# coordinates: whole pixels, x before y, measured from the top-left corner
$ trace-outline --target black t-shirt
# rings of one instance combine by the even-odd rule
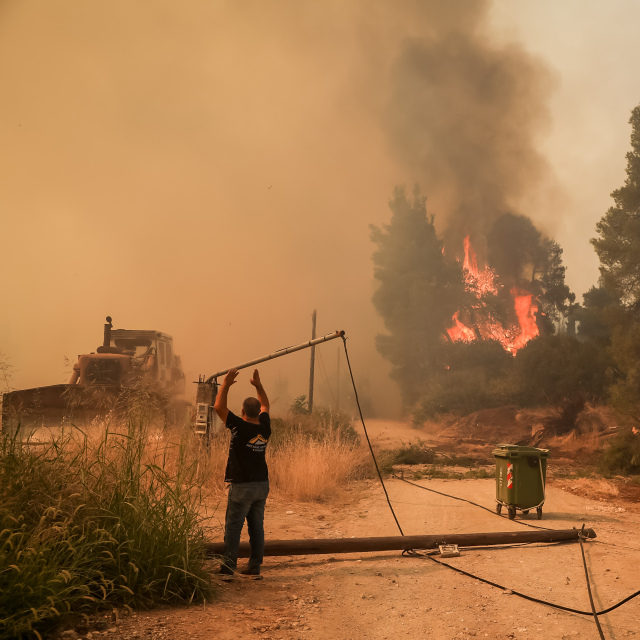
[[[231,432],[231,437],[228,461],[225,474],[225,482],[242,483],[268,480],[268,470],[265,458],[266,446],[271,434],[270,418],[268,413],[262,412],[259,416],[259,424],[250,423],[237,416],[229,411],[226,421],[226,426]]]

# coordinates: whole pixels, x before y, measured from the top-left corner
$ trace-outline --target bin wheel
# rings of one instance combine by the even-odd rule
[[[540,520],[542,519],[542,507],[538,507],[536,510],[537,514],[537,519]]]
[[[515,507],[508,507],[508,518],[511,520],[515,519],[516,511]]]
[[[528,508],[527,510],[524,510],[522,511],[523,515],[527,515],[529,512]]]
[[[497,503],[495,509],[497,514],[500,515],[502,510],[502,505],[501,503]]]

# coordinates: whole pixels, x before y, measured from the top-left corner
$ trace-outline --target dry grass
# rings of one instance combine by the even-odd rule
[[[271,453],[269,462],[271,483],[276,493],[297,501],[321,502],[334,497],[346,484],[370,475],[371,471],[367,450],[358,444],[346,441],[336,432],[330,432],[322,441],[315,441],[303,433],[297,433],[282,446],[274,449]]]
[[[352,434],[336,426],[331,416],[321,415],[301,419],[274,420],[272,439],[267,449],[267,458],[272,496],[298,501],[321,502],[332,498],[347,484],[372,475],[372,465],[368,451]],[[202,447],[199,452],[202,470],[208,475],[207,484],[213,504],[225,491],[224,475],[229,447],[229,436],[226,430],[214,436],[209,451]]]
[[[0,552],[0,639],[26,637],[59,622],[65,614],[87,613],[103,606],[152,606],[158,603],[202,601],[211,594],[202,542],[218,535],[224,513],[225,473],[230,433],[223,429],[207,446],[186,427],[165,428],[130,420],[126,425],[93,424],[85,430],[63,429],[47,434],[48,441],[31,444],[6,436],[0,439]],[[360,443],[348,417],[326,411],[307,416],[291,416],[286,420],[274,419],[272,436],[267,452],[273,496],[289,500],[319,502],[333,498],[348,483],[372,475],[369,453]]]

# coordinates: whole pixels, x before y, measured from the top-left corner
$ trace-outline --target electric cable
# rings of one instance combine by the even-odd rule
[[[420,557],[429,559],[456,572],[504,591],[509,591],[513,594],[527,600],[571,613],[587,616],[592,616],[594,612],[580,610],[553,603],[527,595],[494,582],[476,575],[437,559],[430,553],[421,553],[416,550],[403,551],[403,555],[411,557]],[[599,616],[604,615],[616,609],[627,602],[640,595],[640,589],[624,599],[608,608],[595,613]]]
[[[346,360],[354,392],[354,394],[360,418],[362,423],[365,435],[374,464],[390,509],[399,531],[402,536],[405,535],[399,522],[392,505],[381,473],[376,459],[366,427],[360,404],[351,366],[348,353],[347,344],[347,339],[345,335],[342,336]]]
[[[625,545],[621,545],[609,542],[605,542],[600,540],[592,540],[591,542],[607,546],[612,546],[618,548],[627,549],[629,550],[640,551],[640,548],[636,547],[632,547]]]
[[[514,594],[529,600],[574,613],[582,615],[593,615],[596,620],[596,624],[600,628],[597,616],[606,614],[632,599],[640,595],[640,589],[609,608],[599,612],[591,612],[578,610],[561,606],[525,595],[474,575],[440,561],[436,560],[427,554],[423,554],[417,553],[414,549],[407,552],[403,552],[403,555],[428,557],[438,563],[473,578],[504,590],[511,590]],[[505,518],[484,506],[469,500],[434,490],[412,482],[395,475],[392,477],[417,487],[446,497],[465,502],[483,509],[499,517]],[[528,526],[533,528],[551,530],[548,528],[534,525],[517,520],[512,521],[524,526]],[[584,536],[579,536],[585,572],[587,572],[586,561],[584,556],[583,541]],[[591,593],[588,575],[587,573],[588,592],[591,598]],[[590,540],[590,542],[598,542],[597,540]],[[600,542],[602,544],[613,544],[611,543],[606,543]]]
[[[403,477],[393,474],[392,477],[416,487],[434,493],[457,500],[466,502],[470,504],[478,507],[487,511],[493,515],[505,519],[505,517],[486,507],[482,505],[466,499],[441,492],[435,490],[415,483],[408,480]],[[640,551],[640,548],[623,545],[591,539],[590,542],[608,546],[627,549],[631,550]],[[510,521],[520,525],[542,530],[553,530],[548,528],[514,519]]]
[[[317,350],[319,364],[325,381],[332,399],[334,405],[337,404],[335,399],[334,394],[325,369],[322,358],[321,354],[321,350]]]
[[[436,559],[430,554],[421,553],[414,549],[402,551],[402,555],[412,557],[423,557],[473,579],[511,593],[529,601],[537,603],[571,613],[594,617],[601,639],[605,640],[597,616],[604,615],[614,610],[636,597],[640,595],[639,590],[615,604],[604,610],[596,612],[592,597],[588,572],[583,546],[583,536],[579,536],[583,561],[592,611],[584,611],[560,605],[539,599],[508,588],[471,573],[458,568]],[[362,412],[351,366],[346,342],[347,338],[342,336],[346,360],[360,418],[371,455],[386,498],[387,502],[401,535],[405,535],[393,508],[372,447]],[[465,502],[481,508],[499,517],[505,517],[498,514],[484,506],[469,500],[434,490],[393,475],[391,476],[417,487],[446,497]],[[549,528],[534,525],[520,521],[512,520],[519,524],[538,529],[550,530]]]
[[[476,506],[498,517],[505,519],[505,516],[496,513],[495,511],[473,501],[441,492],[415,483],[405,479],[405,478],[393,474],[392,477],[399,480],[421,489],[460,501],[466,502],[474,506]],[[512,520],[514,523],[533,528],[544,530],[553,530],[546,527],[544,527],[524,522],[520,520]]]

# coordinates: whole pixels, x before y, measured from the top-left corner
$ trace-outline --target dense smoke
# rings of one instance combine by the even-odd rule
[[[308,339],[312,309],[318,309],[318,334],[345,328],[350,339],[356,373],[378,411],[398,405],[386,365],[374,351],[374,336],[382,329],[371,304],[372,268],[368,225],[389,220],[387,202],[396,184],[419,182],[442,229],[445,219],[456,246],[465,233],[479,234],[497,215],[526,201],[546,172],[533,144],[546,120],[545,102],[551,82],[542,67],[517,47],[493,44],[486,25],[488,1],[406,1],[291,3],[150,0],[138,3],[29,3],[3,2],[0,26],[0,81],[5,89],[0,118],[3,232],[3,302],[0,312],[0,348],[14,366],[14,387],[63,383],[70,375],[62,359],[93,350],[100,342],[104,316],[113,315],[115,327],[161,330],[172,334],[190,379]],[[280,408],[307,390],[308,357],[287,357],[264,369],[265,382],[280,395]],[[335,346],[324,349],[317,401],[331,403],[347,377]]]
[[[536,143],[549,118],[547,104],[552,84],[551,76],[546,67],[515,45],[498,45],[488,37],[486,22],[490,2],[471,1],[446,4],[447,10],[443,10],[443,3],[428,3],[423,7],[433,19],[426,35],[407,39],[391,68],[390,95],[385,122],[393,147],[399,156],[416,175],[426,194],[438,203],[437,213],[446,215],[446,233],[449,249],[460,252],[464,236],[470,235],[476,249],[486,258],[484,242],[487,231],[498,217],[508,211],[531,215],[531,201],[537,187],[550,176],[547,165],[536,149]]]

